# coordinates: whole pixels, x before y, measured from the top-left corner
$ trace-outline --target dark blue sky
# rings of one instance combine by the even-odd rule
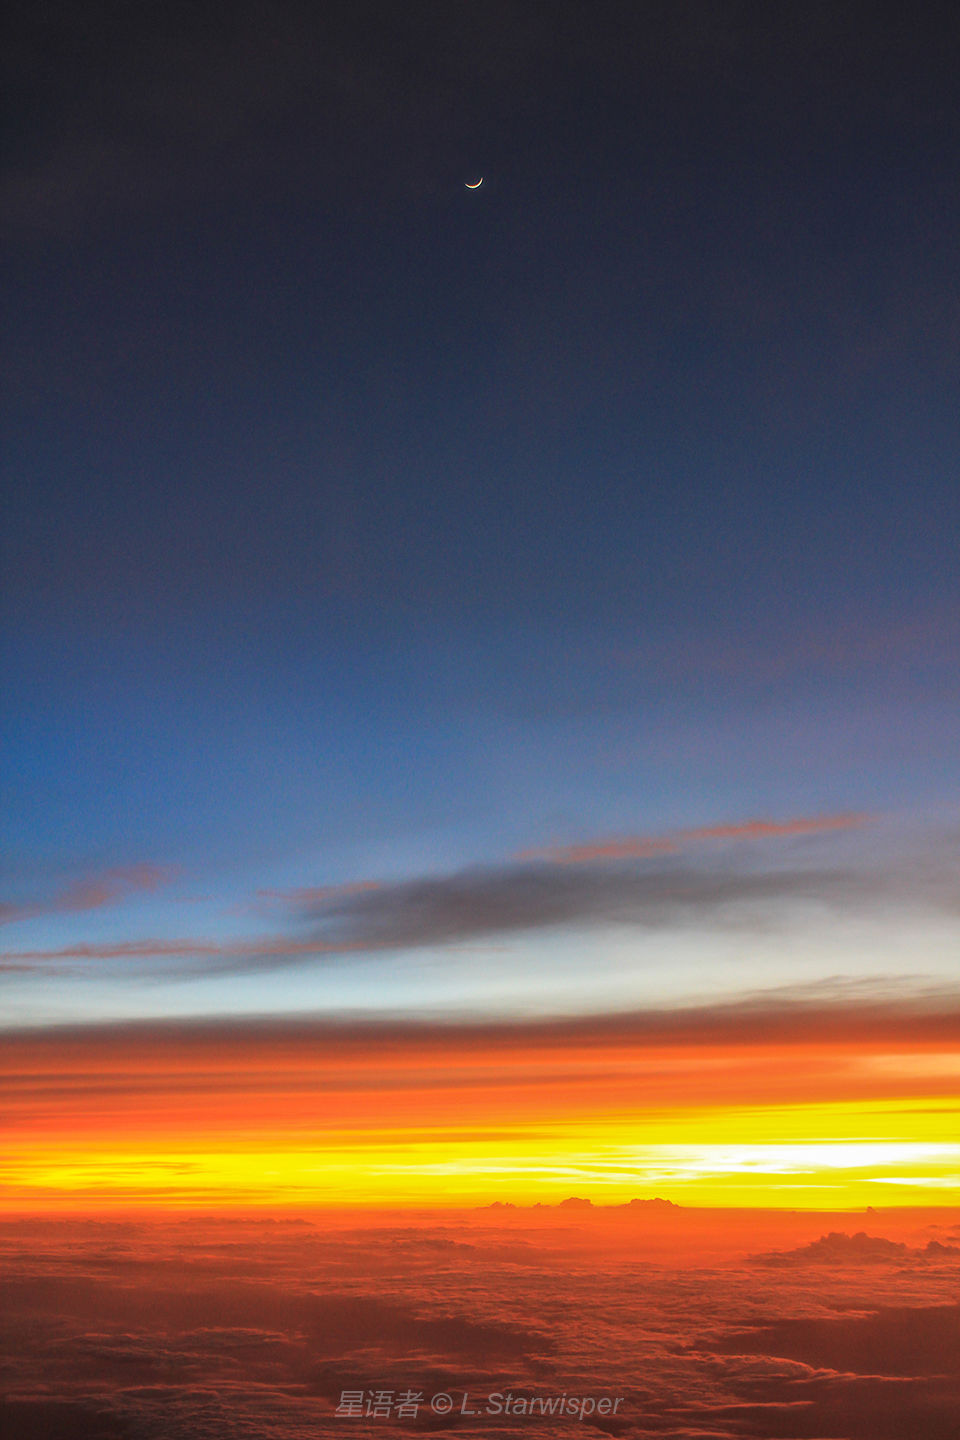
[[[185,890],[141,923],[181,935],[190,885],[224,908],[258,888],[429,873],[498,862],[525,846],[776,816],[861,812],[928,822],[956,800],[959,273],[960,23],[955,7],[864,4],[230,4],[196,4],[51,4],[21,17],[8,60],[7,489],[3,540],[8,888],[12,906],[53,906],[17,950],[73,942],[77,923],[55,898],[86,877],[149,863],[176,871]]]

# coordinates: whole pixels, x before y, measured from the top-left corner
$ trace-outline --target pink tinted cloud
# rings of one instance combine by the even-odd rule
[[[173,868],[146,863],[108,869],[72,882],[48,900],[31,903],[0,902],[0,923],[7,923],[47,915],[65,913],[79,913],[108,907],[122,901],[132,894],[155,891],[172,880],[176,872]]]
[[[380,889],[380,882],[368,880],[332,885],[309,886],[289,888],[261,888],[256,891],[258,898],[283,901],[299,906],[321,905],[330,900]]]
[[[70,960],[102,960],[174,957],[222,957],[226,959],[293,957],[325,953],[350,952],[358,947],[347,945],[326,945],[318,941],[295,941],[286,937],[266,936],[259,939],[220,942],[208,940],[179,939],[148,939],[103,943],[76,943],[52,949],[20,950],[11,953],[6,957],[14,962],[36,962]]]
[[[685,829],[677,832],[679,837],[692,840],[703,839],[747,839],[792,836],[829,831],[858,828],[870,822],[871,816],[860,813],[841,813],[834,815],[824,815],[778,822],[756,820],[738,823]]]
[[[857,828],[870,822],[871,816],[855,812],[792,819],[782,822],[759,820],[679,829],[667,837],[635,836],[616,837],[589,843],[524,850],[516,857],[522,860],[543,860],[561,864],[580,864],[598,861],[651,858],[658,855],[678,853],[684,842],[719,839],[726,840],[779,838]]]
[[[657,855],[677,853],[678,846],[671,840],[639,836],[630,836],[589,843],[566,846],[529,849],[519,852],[517,858],[521,860],[541,860],[564,864],[579,864],[602,860],[638,859],[651,858]]]

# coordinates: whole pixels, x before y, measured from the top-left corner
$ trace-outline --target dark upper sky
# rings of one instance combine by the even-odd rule
[[[936,604],[956,513],[957,277],[960,22],[952,6],[666,4],[165,4],[56,4],[31,8],[9,57],[13,117],[6,197],[13,235],[11,336],[15,481],[8,576],[14,607],[53,617],[254,610],[408,623],[428,617],[471,627],[529,616],[551,623],[702,619],[704,604],[728,619],[755,619],[758,601],[779,614]]]
[[[917,806],[940,793],[955,698],[960,186],[960,14],[954,6],[859,3],[362,3],[88,3],[23,6],[6,59],[8,497],[4,529],[5,667],[12,686],[9,831],[15,881],[102,864],[279,854],[324,841],[466,826],[459,858],[512,839],[628,828],[643,797],[659,823],[692,824],[775,810]],[[646,778],[563,791],[556,774],[582,766],[555,736],[570,715],[592,723],[590,753],[645,754]],[[717,731],[666,777],[648,735],[713,725]],[[792,738],[743,738],[778,703],[795,705]],[[498,745],[504,762],[496,778],[476,765]],[[502,728],[553,725],[549,741]]]

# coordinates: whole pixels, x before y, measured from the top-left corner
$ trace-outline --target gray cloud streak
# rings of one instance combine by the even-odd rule
[[[627,926],[657,929],[721,918],[757,921],[757,908],[787,902],[837,903],[870,889],[870,882],[845,871],[815,870],[774,871],[758,874],[671,868],[572,866],[566,863],[519,865],[462,871],[449,876],[414,880],[338,897],[305,908],[304,915],[318,922],[317,938],[324,946],[376,951],[446,944],[563,926]]]
[[[908,869],[894,876],[887,869],[694,867],[677,858],[655,863],[576,864],[547,861],[468,869],[448,875],[374,885],[291,892],[291,925],[279,934],[223,942],[209,939],[134,939],[109,944],[85,943],[44,950],[8,951],[3,958],[7,968],[61,961],[132,961],[143,974],[152,962],[191,961],[194,974],[268,969],[299,962],[480,942],[563,928],[627,927],[650,931],[707,925],[756,930],[781,925],[785,913],[803,907],[837,913],[909,906],[943,914],[957,914],[956,886],[944,868],[922,874]]]

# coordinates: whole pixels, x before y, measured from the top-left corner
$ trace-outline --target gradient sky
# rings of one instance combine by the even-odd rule
[[[3,185],[9,223],[6,499],[3,542],[3,1013],[16,1076],[18,1032],[86,1023],[105,1063],[137,1023],[245,1020],[249,1055],[273,1044],[265,1017],[435,1026],[798,1006],[816,1027],[867,1007],[956,1014],[958,794],[960,288],[957,277],[960,25],[954,6],[711,3],[239,4],[57,4],[21,15],[6,63],[14,119]],[[921,1067],[902,1035],[888,1100],[956,1097],[960,1079],[953,1031]],[[956,1146],[911,1179],[960,1195]],[[829,1103],[846,1105],[865,1042],[853,1018],[851,1048]],[[867,1124],[808,1123],[807,1141],[878,1139]],[[949,1118],[935,1134],[888,1125],[885,1144],[947,1144]],[[694,1101],[705,1106],[712,1082],[705,1062]],[[727,1137],[756,1138],[741,1114]]]

